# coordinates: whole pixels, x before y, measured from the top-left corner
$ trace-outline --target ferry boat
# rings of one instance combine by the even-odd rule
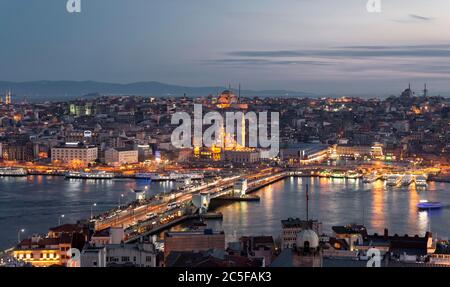
[[[414,178],[413,177],[411,174],[408,174],[404,175],[401,181],[401,185],[404,186],[409,186],[412,182]]]
[[[443,207],[442,203],[438,202],[433,202],[425,200],[421,200],[420,203],[417,204],[417,208],[421,210],[426,210],[439,209]]]
[[[356,171],[350,170],[351,171],[347,171],[345,175],[347,177],[345,178],[352,179],[356,179],[362,177],[362,174]]]
[[[113,179],[114,177],[114,173],[103,171],[86,172],[82,171],[70,171],[65,174],[65,178],[69,178],[88,179]]]
[[[334,178],[345,178],[345,172],[341,171],[334,171],[331,173],[331,177]]]
[[[319,177],[330,177],[331,175],[330,171],[328,170],[323,170],[319,172]]]
[[[3,168],[0,168],[0,176],[27,176],[28,174],[27,170],[23,168],[16,168],[7,167]]]
[[[386,185],[389,186],[398,186],[401,182],[402,178],[401,176],[396,174],[391,174],[393,175],[389,175],[386,180]]]
[[[169,176],[164,175],[157,173],[137,173],[136,175],[135,173],[135,178],[140,179],[150,179],[153,181],[160,181],[169,180]]]
[[[427,186],[427,177],[424,175],[417,175],[415,178],[416,187],[421,187],[426,188]]]
[[[380,176],[375,173],[372,174],[368,176],[363,178],[363,182],[366,183],[370,183],[374,182],[380,178]]]

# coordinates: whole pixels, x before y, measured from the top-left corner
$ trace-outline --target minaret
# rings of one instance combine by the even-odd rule
[[[427,97],[428,95],[428,91],[426,83],[424,84],[423,97]]]
[[[5,104],[7,105],[11,104],[11,93],[9,90],[6,94],[5,99]]]

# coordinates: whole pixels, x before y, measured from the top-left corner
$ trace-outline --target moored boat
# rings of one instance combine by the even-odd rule
[[[0,168],[0,176],[27,176],[28,174],[27,170],[23,168],[18,168],[7,167],[3,168]]]
[[[83,172],[85,171],[70,171],[65,174],[66,179],[67,178],[71,178],[86,179],[113,179],[114,177],[114,173],[103,171]]]
[[[386,185],[389,186],[397,186],[401,183],[402,177],[400,175],[394,174],[392,174],[388,176],[386,180]]]
[[[407,174],[403,176],[401,181],[401,185],[404,186],[408,186],[412,183],[414,178],[413,177],[411,174]]]
[[[420,203],[417,204],[417,208],[421,210],[428,210],[435,209],[439,209],[443,207],[442,203],[438,202],[434,202],[425,200],[421,200]]]
[[[427,186],[427,177],[424,175],[418,175],[415,177],[415,181],[416,187],[426,188]]]

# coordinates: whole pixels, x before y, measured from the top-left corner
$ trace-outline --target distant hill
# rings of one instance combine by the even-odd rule
[[[184,94],[191,97],[202,96],[206,96],[210,94],[217,94],[226,88],[224,87],[191,87],[167,84],[153,81],[123,84],[89,81],[44,81],[14,82],[0,81],[0,94],[4,94],[6,91],[10,90],[14,96],[20,99],[26,98],[28,100],[33,102],[37,101],[54,100],[68,100],[83,97],[87,95],[93,96],[98,94],[105,95],[128,95],[151,96],[159,97],[164,96],[181,96]],[[262,97],[277,96],[310,97],[316,97],[316,95],[310,93],[281,90],[264,90],[260,91],[248,90],[241,90],[241,96],[258,96]]]

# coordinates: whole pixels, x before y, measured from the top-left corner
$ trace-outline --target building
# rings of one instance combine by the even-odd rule
[[[77,142],[72,143],[66,143],[57,147],[51,148],[51,159],[54,163],[54,161],[59,161],[65,163],[78,163],[84,165],[88,165],[88,164],[96,161],[98,157],[98,148],[95,146],[87,145]]]
[[[280,156],[281,160],[296,163],[308,164],[309,163],[319,162],[326,159],[329,154],[329,146],[322,144],[298,143],[294,144],[286,144],[280,147]]]
[[[164,254],[166,258],[171,252],[176,251],[205,251],[211,249],[225,250],[225,235],[223,231],[219,232],[215,232],[210,229],[203,229],[205,230],[195,231],[169,232],[164,233]]]
[[[110,148],[105,151],[105,163],[108,165],[115,165],[130,164],[137,163],[138,161],[138,150],[129,149],[125,148]]]
[[[315,220],[302,220],[298,218],[289,218],[281,221],[282,225],[282,238],[281,247],[282,249],[289,248],[293,248],[297,241],[297,235],[303,230],[307,229],[311,229],[318,234],[322,234],[322,223]]]
[[[97,246],[102,246],[110,244],[119,244],[123,241],[125,236],[124,233],[124,229],[121,227],[111,227],[104,229],[95,231],[90,240],[90,244]]]
[[[272,236],[251,236],[249,237],[240,237],[240,245],[241,255],[245,256],[252,259],[258,259],[262,260],[262,268],[270,265],[275,252],[275,244]]]
[[[295,244],[293,248],[284,248],[277,258],[272,262],[271,267],[322,267],[323,263],[322,248],[321,248],[318,235],[311,229],[304,229],[298,233],[296,237],[297,239]]]
[[[80,258],[80,263],[81,267],[156,267],[158,263],[157,258],[158,253],[152,243],[122,244],[108,244],[103,246],[89,245],[82,250]]]
[[[222,250],[218,250],[210,249],[212,250],[195,252],[193,251],[175,251],[170,253],[166,260],[165,267],[187,267],[191,268],[214,267],[224,268],[229,267],[262,267],[261,263],[258,259],[248,258],[244,256],[227,254]]]
[[[228,161],[236,163],[254,163],[259,161],[260,159],[260,152],[257,150],[253,149],[237,150],[239,149],[235,150],[226,150],[225,153],[225,160]]]
[[[85,238],[83,234],[79,233],[67,234],[65,233],[58,237],[44,237],[35,235],[30,238],[22,240],[13,251],[13,257],[17,260],[28,263],[36,267],[47,267],[55,265],[65,266],[71,257],[68,253],[71,248],[76,248],[80,250],[82,249],[85,243]]]
[[[31,141],[19,140],[14,140],[3,143],[1,149],[1,156],[3,160],[18,161],[30,161],[34,160],[34,155],[33,144]]]
[[[351,158],[365,157],[363,156],[371,157],[372,147],[370,146],[350,145],[337,145],[336,148],[336,155],[340,157]]]

